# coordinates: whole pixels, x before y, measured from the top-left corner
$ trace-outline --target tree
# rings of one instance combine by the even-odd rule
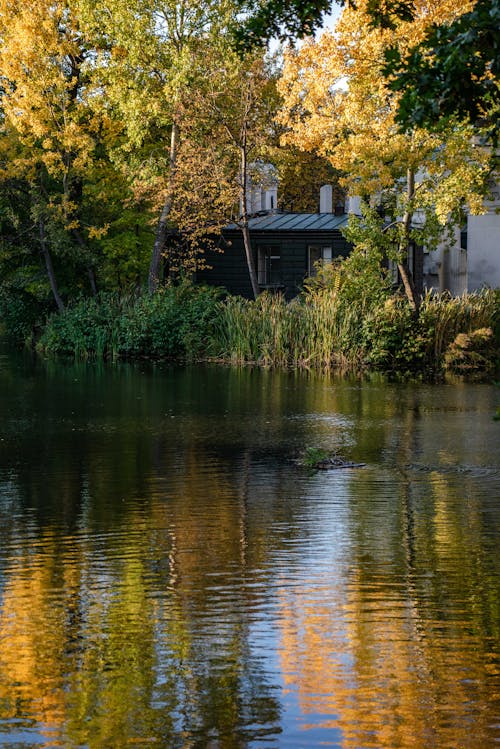
[[[401,92],[396,120],[406,129],[416,125],[432,129],[437,125],[444,126],[453,118],[469,120],[486,132],[495,143],[500,131],[500,34],[500,0],[478,0],[473,8],[449,24],[432,24],[421,43],[404,52],[392,47],[387,50],[384,72],[391,80],[391,90]]]
[[[161,193],[162,197],[148,277],[148,289],[153,293],[158,284],[161,257],[164,250],[175,198],[179,152],[183,123],[197,83],[194,76],[201,68],[197,61],[200,54],[204,54],[210,42],[224,35],[234,11],[232,0],[149,0],[135,0],[125,3],[120,0],[79,0],[87,28],[99,48],[98,65],[108,105],[115,109],[125,128],[125,138],[117,144],[114,157],[127,170],[132,171],[135,186],[144,198],[149,183],[152,192]],[[152,196],[152,204],[157,204],[156,198]]]
[[[498,29],[500,22],[499,0],[479,0],[471,3],[464,3],[460,9],[461,18],[427,20],[427,30],[418,43],[403,50],[388,49],[387,59],[380,69],[389,81],[395,76],[392,90],[405,91],[399,102],[398,122],[403,129],[417,124],[432,129],[443,122],[447,123],[450,117],[469,118],[476,124],[483,121],[486,112],[491,134],[497,138],[499,129],[499,105],[498,78],[500,62]],[[310,34],[321,27],[323,17],[332,4],[329,0],[266,0],[234,30],[237,48],[246,49],[275,37],[288,40]],[[371,0],[363,5],[366,11],[365,23],[372,27],[393,29],[402,22],[417,21],[423,7],[409,0]],[[356,0],[347,1],[347,5],[356,8]],[[337,5],[344,5],[343,0],[338,0]]]
[[[455,122],[440,136],[417,128],[401,134],[397,121],[398,95],[391,91],[386,80],[378,75],[387,47],[396,45],[400,48],[420,42],[431,19],[445,22],[460,12],[456,0],[426,2],[426,13],[410,22],[401,21],[390,29],[373,28],[369,22],[370,0],[358,0],[356,10],[347,7],[334,34],[326,33],[317,41],[310,39],[298,50],[288,50],[281,85],[286,107],[281,118],[290,129],[287,139],[307,150],[315,151],[327,157],[333,166],[344,173],[343,182],[350,193],[370,197],[387,219],[381,227],[380,245],[393,247],[389,256],[397,263],[410,304],[417,310],[419,303],[419,279],[413,277],[408,266],[408,255],[414,244],[417,252],[424,242],[431,249],[459,217],[466,201],[473,212],[480,212],[489,170],[489,152],[474,141],[472,127]]]
[[[241,58],[227,46],[223,54],[218,54],[217,48],[211,50],[216,63],[210,67],[209,57],[203,58],[204,84],[197,89],[195,100],[197,109],[193,122],[199,131],[202,122],[204,135],[202,139],[196,139],[191,130],[191,143],[196,143],[197,160],[205,159],[206,163],[211,164],[210,154],[215,155],[219,168],[214,163],[206,179],[208,185],[214,185],[214,177],[218,183],[212,193],[218,198],[209,202],[214,208],[211,222],[216,225],[217,216],[220,228],[230,219],[238,224],[242,231],[247,265],[253,292],[255,297],[260,294],[249,229],[249,219],[247,195],[251,180],[259,170],[259,161],[267,156],[272,130],[272,122],[277,110],[276,78],[270,62],[258,51]],[[184,166],[183,173],[197,173],[194,169],[187,170]]]
[[[12,194],[12,187],[24,197],[13,208],[23,219],[15,242],[9,240],[9,246],[26,247],[23,238],[30,237],[32,247],[40,248],[53,297],[59,310],[64,308],[64,298],[75,292],[90,290],[95,293],[97,268],[106,252],[101,242],[116,220],[109,215],[109,206],[114,200],[112,192],[118,190],[121,202],[130,189],[110,162],[108,148],[111,139],[120,135],[103,108],[95,106],[100,93],[93,83],[93,60],[95,53],[82,31],[76,2],[37,0],[23,7],[5,0],[0,0],[0,74],[2,82],[0,137],[0,184],[7,194]],[[26,257],[19,257],[19,265],[24,268],[25,283],[33,286],[34,280],[26,277]],[[36,251],[32,263],[33,276],[37,274]],[[8,264],[15,265],[12,253]]]
[[[0,36],[2,40],[0,59],[0,74],[3,81],[2,109],[4,117],[2,135],[9,157],[3,164],[3,177],[23,177],[29,186],[32,218],[38,229],[38,239],[54,298],[59,309],[64,307],[58,288],[49,247],[49,226],[63,225],[67,230],[78,228],[75,216],[77,207],[75,198],[79,188],[79,177],[89,161],[93,147],[93,139],[87,128],[81,126],[83,108],[78,98],[81,71],[84,55],[68,6],[64,3],[53,3],[42,0],[32,3],[29,12],[4,0],[0,5]]]

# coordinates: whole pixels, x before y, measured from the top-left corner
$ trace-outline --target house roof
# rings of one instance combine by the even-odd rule
[[[255,216],[249,218],[249,229],[252,231],[291,231],[295,232],[302,231],[326,231],[337,230],[346,225],[348,219],[347,215],[336,216],[332,213],[285,213],[273,212]],[[235,230],[240,228],[237,224],[232,223],[227,226],[227,230]]]

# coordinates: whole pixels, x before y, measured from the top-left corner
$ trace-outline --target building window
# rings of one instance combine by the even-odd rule
[[[324,246],[314,245],[308,247],[308,272],[309,276],[313,276],[317,275],[318,268],[320,264],[323,265],[332,262],[332,248],[329,246]]]
[[[258,283],[262,286],[275,286],[282,284],[281,259],[281,248],[278,246],[258,246]]]

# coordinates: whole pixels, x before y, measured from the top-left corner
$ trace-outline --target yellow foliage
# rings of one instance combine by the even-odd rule
[[[110,224],[108,223],[101,227],[92,226],[88,227],[88,234],[89,238],[93,238],[100,239],[107,234],[108,230],[109,232]]]
[[[68,161],[63,155],[75,154],[70,167],[82,171],[93,154],[94,142],[87,127],[82,125],[86,109],[85,102],[76,97],[77,74],[82,54],[78,30],[67,3],[63,1],[37,0],[20,4],[13,3],[9,0],[0,0],[0,74],[6,82],[2,103],[6,129],[14,131],[21,143],[31,150],[30,160],[42,162],[54,177],[68,170]]]
[[[421,181],[423,187],[430,188],[438,216],[443,220],[460,200],[467,200],[471,211],[481,211],[484,183],[490,168],[488,150],[473,146],[473,129],[462,125],[454,127],[444,136],[417,129],[409,133],[401,133],[395,121],[398,95],[390,91],[387,81],[381,73],[385,49],[394,44],[403,51],[421,41],[430,24],[448,23],[472,8],[476,0],[415,0],[416,17],[412,23],[398,22],[394,30],[372,28],[367,10],[370,0],[358,0],[354,9],[351,5],[345,9],[334,32],[326,32],[318,39],[309,39],[298,49],[288,49],[279,87],[285,102],[279,120],[287,130],[284,140],[308,151],[315,151],[327,157],[333,166],[344,173],[344,183],[351,193],[372,195],[389,188],[402,195],[407,172],[425,173],[426,179]],[[421,198],[425,203],[425,188],[415,195],[413,208],[417,207]]]

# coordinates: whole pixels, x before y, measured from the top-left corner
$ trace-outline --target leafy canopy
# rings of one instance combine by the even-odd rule
[[[399,105],[397,120],[401,129],[410,129],[416,124],[430,129],[449,123],[450,117],[469,118],[476,124],[482,124],[486,117],[493,137],[497,137],[499,128],[499,103],[498,76],[500,64],[499,44],[500,10],[499,0],[477,0],[477,2],[458,4],[460,18],[436,19],[433,13],[427,17],[425,34],[414,44],[410,39],[406,49],[388,48],[385,63],[380,66],[381,74],[391,81],[393,90],[403,92]],[[234,30],[236,44],[241,50],[267,42],[274,37],[283,41],[308,36],[321,27],[325,15],[333,4],[330,0],[266,0]],[[353,7],[362,6],[366,14],[364,21],[368,26],[395,30],[401,22],[416,22],[425,15],[427,3],[410,0],[370,0],[360,3],[355,0],[336,0],[336,5]]]

